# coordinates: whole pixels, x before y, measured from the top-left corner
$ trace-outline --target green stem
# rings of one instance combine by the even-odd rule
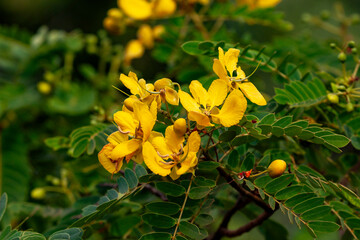
[[[2,129],[0,125],[0,196],[2,193],[2,179],[3,181],[2,177],[3,179],[2,163]]]
[[[187,191],[185,194],[185,198],[183,204],[181,208],[179,217],[177,222],[176,227],[174,231],[174,233],[172,237],[172,240],[175,240],[178,228],[179,228],[179,226],[183,212],[184,211],[187,200],[190,190],[194,176],[195,175],[192,175]]]

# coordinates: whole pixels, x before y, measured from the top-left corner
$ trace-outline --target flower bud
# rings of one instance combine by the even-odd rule
[[[34,199],[39,199],[37,200],[43,199],[45,198],[46,192],[44,188],[39,187],[34,189],[31,192],[31,197]]]
[[[337,104],[339,103],[339,99],[338,95],[333,93],[331,93],[327,94],[327,96],[328,100],[332,103]]]
[[[356,49],[355,47],[351,49],[351,53],[355,55],[357,54],[357,47]]]
[[[158,40],[162,39],[162,36],[165,32],[165,27],[162,25],[156,25],[153,29],[153,35],[156,40]]]
[[[347,112],[352,112],[354,109],[354,107],[352,103],[350,101],[348,104],[347,102],[346,109]]]
[[[338,58],[339,61],[343,63],[346,61],[346,57],[347,58],[345,53],[344,52],[340,52],[342,53],[339,53]]]
[[[177,119],[174,123],[174,130],[177,135],[182,136],[185,134],[187,130],[186,121],[184,118],[181,118]]]
[[[280,159],[276,159],[278,160],[274,160],[269,166],[267,170],[268,170],[268,173],[271,178],[275,178],[281,176],[284,172],[286,169],[287,165],[285,161]]]
[[[113,8],[109,9],[107,13],[108,17],[109,17],[113,18],[117,20],[121,20],[123,18],[123,14],[120,9],[116,8]]]
[[[334,43],[330,43],[330,47],[333,49],[337,48],[336,47],[336,44]]]
[[[50,93],[52,89],[51,85],[48,83],[44,81],[40,81],[37,85],[38,91],[41,93],[46,95]]]
[[[355,42],[353,41],[349,41],[348,44],[349,49],[350,48],[354,48],[355,46]]]

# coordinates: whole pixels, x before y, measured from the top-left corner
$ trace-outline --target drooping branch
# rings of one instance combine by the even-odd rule
[[[223,235],[224,230],[228,230],[227,229],[228,224],[235,213],[246,206],[250,201],[250,199],[249,198],[239,197],[237,201],[233,207],[226,213],[222,221],[217,230],[208,240],[213,240],[220,239]]]
[[[250,231],[254,228],[260,225],[271,216],[275,211],[273,210],[271,211],[265,211],[260,215],[259,216],[243,226],[235,230],[222,229],[222,235],[229,237],[233,237],[238,236],[242,234]]]

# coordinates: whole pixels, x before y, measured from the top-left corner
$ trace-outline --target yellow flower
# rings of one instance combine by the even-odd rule
[[[120,133],[125,134],[131,138],[129,140],[123,141],[118,144],[111,149],[109,147],[108,151],[111,152],[110,157],[113,161],[118,161],[124,158],[128,163],[132,157],[136,157],[133,159],[137,162],[142,162],[141,149],[142,146],[149,138],[156,120],[156,103],[151,104],[150,108],[145,104],[141,102],[133,102],[133,112],[118,111],[114,115],[114,120],[118,127]]]
[[[143,150],[143,155],[144,161],[150,170],[156,174],[163,176],[171,175],[169,176],[175,180],[181,175],[188,172],[191,172],[193,168],[197,165],[198,160],[196,154],[199,149],[201,140],[199,135],[197,132],[193,132],[188,138],[186,147],[183,147],[184,140],[184,136],[179,135],[174,131],[173,126],[168,126],[165,133],[165,138],[162,136],[155,137],[149,142],[144,143]]]
[[[208,5],[209,4],[209,0],[188,0],[189,3],[196,3],[197,2],[204,5]]]
[[[219,59],[214,59],[213,69],[216,74],[219,78],[223,80],[232,88],[240,88],[246,97],[252,102],[258,105],[262,106],[267,104],[266,101],[262,95],[257,89],[254,84],[253,84],[247,80],[244,72],[239,65],[237,67],[238,58],[240,51],[234,48],[231,48],[224,54],[223,48],[219,47]]]
[[[128,75],[122,74],[120,76],[120,80],[124,85],[126,87],[130,90],[131,94],[135,95],[138,97],[140,101],[147,103],[150,105],[154,97],[152,96],[151,95],[148,91],[153,91],[154,89],[154,85],[152,84],[147,84],[145,80],[143,79],[138,80],[138,78],[136,74],[130,71]]]
[[[178,105],[179,103],[179,98],[178,94],[174,88],[173,87],[174,84],[173,83],[170,79],[166,78],[164,78],[157,80],[154,84],[155,90],[159,91],[160,93],[161,100],[164,102],[166,101],[172,105]]]
[[[152,28],[148,25],[146,24],[144,24],[140,26],[137,33],[138,39],[145,47],[149,49],[153,48],[154,42],[153,32]]]
[[[115,147],[121,143],[126,141],[129,139],[128,138],[127,134],[123,134],[119,132],[114,132],[116,133],[113,133],[107,138],[108,144],[106,144],[98,154],[98,159],[101,164],[106,170],[112,174],[117,173],[121,168],[123,164],[123,159],[114,159],[110,156]]]
[[[136,58],[139,58],[143,56],[145,50],[143,45],[140,40],[132,40],[128,42],[125,48],[125,52],[124,59],[125,64],[130,65],[131,61]]]
[[[250,9],[263,8],[268,8],[273,7],[280,3],[282,1],[280,0],[239,0],[237,1],[239,5],[248,5]]]
[[[173,0],[156,0],[152,1],[140,0],[118,0],[118,4],[119,8],[123,10],[125,14],[131,18],[138,20],[143,20],[151,18],[149,17],[162,18],[167,17],[171,15],[175,12],[176,8],[176,2]]]
[[[207,92],[203,87],[202,84],[196,80],[192,81],[189,87],[193,98],[187,93],[179,90],[179,95],[181,103],[188,112],[188,118],[193,121],[196,121],[201,127],[212,126],[211,120],[224,126],[229,127],[238,123],[242,118],[247,106],[247,102],[242,93],[236,89],[231,92],[227,98],[226,98],[228,90],[227,85],[223,80],[218,79],[218,80],[213,81]],[[220,110],[216,107],[224,104]]]

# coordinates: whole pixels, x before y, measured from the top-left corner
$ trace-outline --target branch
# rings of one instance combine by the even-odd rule
[[[260,215],[256,218],[251,221],[247,224],[235,230],[231,230],[225,229],[222,230],[222,234],[228,237],[233,237],[238,236],[244,233],[251,231],[251,230],[259,225],[260,225],[271,216],[276,211],[272,210],[271,212],[269,211],[265,211]]]
[[[162,200],[164,201],[168,201],[167,197],[161,192],[154,187],[149,184],[146,184],[144,188],[148,189],[151,193],[158,197]]]
[[[251,192],[245,189],[240,185],[236,183],[232,176],[227,173],[226,172],[223,168],[219,167],[217,169],[221,176],[223,176],[228,183],[243,196],[245,196],[252,200],[252,201],[267,212],[273,212],[273,211],[270,206],[259,197]]]
[[[221,238],[223,235],[224,230],[227,230],[228,223],[229,223],[233,215],[239,210],[243,208],[250,202],[249,198],[247,198],[239,197],[236,203],[225,215],[222,221],[217,230],[208,240],[212,240],[221,239]]]

